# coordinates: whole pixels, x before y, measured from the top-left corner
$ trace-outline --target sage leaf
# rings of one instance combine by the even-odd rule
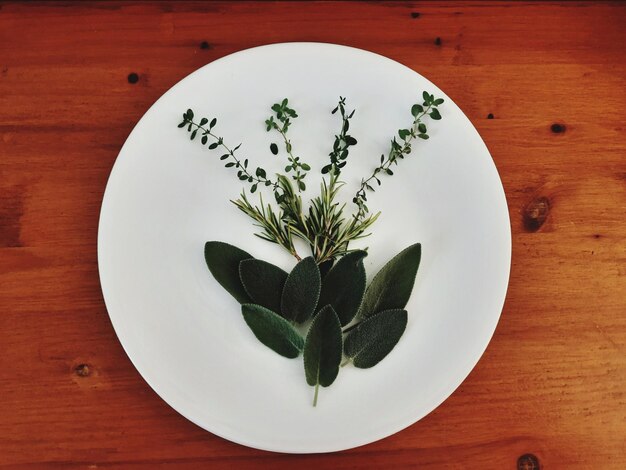
[[[332,384],[337,377],[342,356],[342,332],[339,319],[332,307],[328,305],[321,309],[314,319],[311,325],[305,341],[303,357],[306,379],[308,384],[315,387],[313,406],[317,404],[319,386],[327,387]]]
[[[344,343],[344,352],[347,357],[351,358],[354,366],[358,368],[370,368],[376,365],[390,353],[400,339],[406,328],[408,317],[407,310],[393,309],[383,311],[363,321],[354,329],[348,333]]]
[[[240,303],[250,302],[250,298],[244,288],[239,275],[239,265],[242,260],[251,259],[253,258],[250,254],[232,245],[223,242],[215,241],[208,241],[205,245],[204,252],[205,258],[208,268],[218,283],[223,287]]]
[[[323,281],[325,277],[328,272],[332,267],[334,263],[334,259],[329,259],[319,264],[318,267],[319,268],[322,281]]]
[[[246,292],[251,300],[255,303],[276,312],[280,312],[281,302],[281,296],[288,274],[280,268],[272,264],[262,260],[254,259],[240,261],[239,268],[239,276]]]
[[[304,346],[304,340],[289,322],[274,312],[260,305],[254,304],[242,304],[242,313],[246,322],[259,341],[269,348],[282,356],[289,358],[294,358],[298,357]]]
[[[359,315],[363,318],[367,318],[384,310],[395,309],[401,309],[405,307],[410,297],[421,258],[421,245],[417,243],[403,250],[388,262],[376,275],[366,289]]]
[[[321,288],[321,277],[319,269],[313,257],[307,257],[298,262],[289,275],[282,290],[281,307],[281,311],[284,318],[298,323],[302,323],[309,319],[313,314],[317,305]]]
[[[323,280],[318,306],[331,305],[339,317],[342,326],[347,325],[353,319],[360,307],[366,287],[366,274],[363,262],[363,258],[368,255],[366,251],[359,250],[347,254],[338,260],[336,264],[332,267]]]

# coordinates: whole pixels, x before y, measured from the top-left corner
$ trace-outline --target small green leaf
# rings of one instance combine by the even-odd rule
[[[231,155],[227,154],[225,154],[221,156],[220,159],[220,160],[224,160],[228,158]]]
[[[216,142],[214,142],[210,144],[208,148],[211,150],[213,150],[217,148],[218,147],[218,143]]]
[[[194,140],[197,134],[197,129],[195,129],[191,134],[190,139],[193,140]]]
[[[265,178],[266,176],[266,171],[263,169],[259,167],[256,170],[256,176],[260,178]]]
[[[271,153],[275,155],[279,154],[278,153],[278,148],[277,144],[273,143],[270,146]]]
[[[210,130],[211,129],[215,126],[217,122],[217,118],[213,118],[210,123],[209,126]]]
[[[240,279],[239,272],[239,265],[242,260],[253,259],[250,254],[232,245],[223,242],[215,241],[210,241],[205,243],[204,254],[208,268],[219,284],[223,286],[239,303],[245,303],[251,300],[246,291]]]
[[[187,111],[187,118],[188,120],[192,120],[194,116],[193,110],[189,109]]]
[[[259,341],[277,353],[288,358],[294,358],[298,357],[304,346],[304,340],[293,327],[289,322],[270,310],[262,306],[254,304],[242,304],[242,313],[246,322]]]
[[[204,146],[207,143],[208,139],[209,138],[205,135],[201,137],[201,142]]]
[[[394,174],[392,170],[388,168],[385,170],[388,175],[392,175]]]
[[[177,125],[178,128],[183,128],[186,124],[187,126],[187,121],[184,121]]]
[[[435,120],[440,120],[441,118],[441,116],[438,110],[439,109],[432,109],[432,110],[429,114],[432,119]]]
[[[317,305],[321,288],[321,277],[319,269],[313,257],[307,257],[302,260],[296,265],[287,278],[282,291],[281,306],[280,310],[283,316],[287,319],[298,323],[302,323],[309,319],[313,314]]]
[[[426,125],[424,123],[420,123],[418,126],[418,129],[420,133],[426,133],[427,131]]]
[[[423,91],[422,98],[423,96],[424,101],[428,103],[430,100],[430,96],[428,92],[427,91]]]
[[[325,306],[317,315],[313,321],[306,338],[304,348],[304,365],[307,383],[315,388],[313,406],[316,406],[319,385],[326,387],[332,384],[337,377],[342,356],[342,333],[339,319],[331,306]]]
[[[306,190],[306,186],[304,182],[299,180],[298,182],[298,186],[301,191],[305,191]]]
[[[358,368],[369,368],[375,366],[390,353],[402,336],[406,328],[408,317],[407,311],[400,309],[392,309],[383,311],[365,320],[347,335],[344,345],[344,352],[347,357],[351,358],[354,366]]]
[[[444,99],[438,98],[440,99],[435,99],[433,102],[434,105],[437,106],[443,103],[444,101]]]
[[[412,117],[417,117],[419,114],[423,112],[423,108],[421,105],[417,104],[414,104],[411,109],[411,114],[414,116]]]
[[[208,119],[206,118],[202,118],[199,124],[200,126],[204,126],[208,121]]]
[[[267,308],[275,312],[280,312],[281,302],[281,295],[288,275],[285,271],[274,265],[265,261],[256,259],[248,259],[239,263],[239,277],[249,298],[255,303]]]
[[[228,168],[235,166],[235,163],[233,162],[229,162],[225,164],[225,167]]]
[[[252,193],[256,192],[257,188],[257,184],[256,183],[251,186],[250,191]]]
[[[342,326],[347,325],[353,319],[360,307],[366,287],[366,274],[362,259],[367,256],[367,251],[359,250],[347,254],[341,258],[337,262],[329,271],[324,278],[320,295],[318,306],[322,307],[328,305],[333,307],[339,318]]]
[[[301,168],[305,171],[310,171],[311,169],[311,168],[308,164],[304,163],[301,166]]]
[[[429,136],[427,134],[421,133],[422,134],[418,134],[418,137],[425,140],[429,139]]]
[[[353,146],[357,144],[357,140],[354,137],[350,136],[346,136],[345,141],[346,139],[346,144],[350,146]]]
[[[391,259],[376,275],[366,290],[359,314],[362,318],[367,318],[384,310],[395,309],[401,309],[405,307],[410,297],[421,258],[421,245],[417,243],[410,246]]]
[[[407,136],[408,136],[410,135],[410,131],[407,129],[400,129],[398,132],[400,139],[405,140]]]

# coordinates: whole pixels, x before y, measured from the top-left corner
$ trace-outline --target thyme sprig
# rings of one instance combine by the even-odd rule
[[[369,213],[369,209],[366,204],[367,198],[367,191],[374,192],[373,180],[380,186],[381,182],[379,175],[384,174],[391,176],[395,173],[390,169],[393,164],[397,165],[399,160],[410,154],[412,150],[411,144],[414,138],[428,139],[427,127],[421,120],[428,114],[432,120],[440,120],[441,116],[437,107],[445,101],[440,98],[436,99],[433,95],[425,91],[422,96],[424,100],[422,104],[414,104],[411,109],[411,113],[414,118],[412,125],[409,129],[402,129],[398,130],[399,143],[396,137],[391,140],[390,149],[386,157],[381,155],[379,166],[375,168],[370,176],[361,180],[361,185],[352,201],[357,205],[358,211],[355,218],[359,220],[363,218]]]
[[[288,106],[288,100],[286,97],[282,102],[273,104],[271,108],[275,114],[265,121],[267,131],[276,130],[282,137],[285,149],[288,155],[289,164],[285,168],[286,173],[293,171],[292,179],[296,182],[299,192],[305,190],[306,186],[303,180],[312,167],[293,154],[293,146],[287,136],[288,129],[294,119],[298,117],[296,111]],[[270,146],[271,151],[275,156],[278,152],[278,146],[273,142]],[[277,121],[273,120],[275,115]]]
[[[241,147],[241,143],[232,149],[225,144],[223,137],[218,136],[212,132],[217,123],[217,118],[213,118],[210,122],[208,118],[204,117],[197,123],[193,121],[194,113],[190,108],[183,115],[183,121],[177,126],[180,128],[187,126],[187,130],[190,134],[190,140],[194,140],[200,131],[202,145],[208,145],[208,150],[214,150],[220,147],[227,153],[220,156],[220,161],[231,160],[225,162],[225,167],[238,169],[237,176],[239,180],[251,183],[250,192],[253,193],[257,190],[259,184],[266,186],[271,186],[275,193],[279,188],[278,183],[267,178],[266,172],[263,168],[257,167],[253,176],[248,170],[249,161],[246,157],[243,161],[234,154]],[[208,144],[209,138],[214,139]],[[204,126],[208,123],[208,128]]]
[[[322,168],[322,174],[330,173],[338,176],[343,168],[347,163],[347,158],[349,154],[349,147],[357,144],[357,140],[353,137],[347,134],[350,125],[349,120],[354,116],[355,110],[353,110],[348,114],[345,108],[345,104],[346,98],[340,97],[338,104],[332,111],[331,114],[335,114],[339,109],[342,119],[341,132],[335,138],[332,151],[329,153],[330,163]]]

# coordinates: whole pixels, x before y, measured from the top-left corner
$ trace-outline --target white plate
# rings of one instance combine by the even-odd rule
[[[222,58],[189,75],[160,98],[141,119],[122,148],[107,185],[99,224],[98,257],[103,294],[115,331],[132,362],[151,387],[180,414],[209,431],[230,440],[259,449],[295,453],[337,451],[373,442],[410,426],[442,403],[463,381],[482,355],[495,329],[504,301],[510,268],[511,240],[506,200],[496,168],[480,136],[462,111],[431,82],[397,62],[362,50],[328,44],[292,43],[254,48]],[[420,101],[423,89],[447,100],[441,107],[442,121],[427,121],[431,139],[417,142],[412,153],[369,199],[370,209],[383,211],[363,246],[371,248],[365,265],[370,278],[393,255],[414,242],[422,242],[423,256],[414,292],[408,305],[409,323],[402,340],[385,360],[369,371],[344,366],[332,387],[320,389],[318,407],[312,408],[313,388],[306,385],[301,358],[292,361],[279,356],[258,342],[244,322],[238,305],[209,274],[202,255],[206,240],[222,240],[239,246],[254,255],[290,270],[295,262],[277,246],[254,237],[251,222],[230,203],[242,188],[234,172],[219,163],[220,151],[209,151],[177,126],[185,109],[192,107],[197,116],[218,117],[217,133],[234,145],[244,142],[239,153],[269,170],[284,168],[284,160],[269,153],[269,144],[279,139],[265,131],[263,121],[271,114],[270,105],[286,96],[299,115],[290,130],[295,152],[314,167],[307,180],[309,197],[319,189],[320,173],[340,123],[330,112],[340,95],[348,97],[348,107],[357,109],[349,132],[359,140],[342,175],[347,185],[341,196],[349,203],[360,179],[377,165],[396,130],[411,124],[410,106]]]

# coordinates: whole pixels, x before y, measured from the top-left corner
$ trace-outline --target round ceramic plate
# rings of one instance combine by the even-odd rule
[[[498,322],[508,284],[511,250],[510,226],[504,191],[489,152],[467,117],[440,89],[414,71],[385,57],[349,47],[312,43],[286,43],[250,49],[222,58],[189,75],[160,98],[138,123],[121,150],[108,182],[100,216],[98,247],[99,268],[104,297],[115,330],[130,359],[149,385],[179,413],[212,433],[247,446],[274,451],[300,453],[336,451],[366,444],[397,432],[421,419],[444,401],[468,375],[484,351]],[[289,130],[295,153],[312,165],[305,199],[315,196],[341,119],[331,113],[340,95],[346,97],[348,109],[357,108],[349,131],[358,141],[341,176],[346,184],[340,195],[349,205],[361,177],[373,171],[397,130],[411,125],[410,105],[421,100],[423,89],[443,99],[441,122],[428,120],[430,140],[417,140],[412,153],[367,201],[371,210],[382,212],[369,237],[353,247],[369,247],[366,268],[369,278],[393,255],[415,242],[422,243],[423,255],[414,290],[407,308],[410,317],[405,334],[392,352],[376,367],[365,370],[344,366],[332,387],[321,388],[317,407],[312,407],[313,389],[306,384],[302,359],[284,359],[257,341],[242,318],[239,305],[214,281],[205,264],[202,247],[208,239],[228,242],[290,271],[295,261],[277,246],[256,238],[251,221],[228,201],[237,198],[242,187],[233,170],[224,168],[218,151],[210,151],[177,127],[183,112],[192,107],[197,116],[218,117],[216,132],[232,145],[243,143],[238,153],[271,172],[285,167],[284,157],[271,155],[269,145],[279,139],[265,130],[264,120],[271,115],[270,106],[286,96],[299,115]]]

